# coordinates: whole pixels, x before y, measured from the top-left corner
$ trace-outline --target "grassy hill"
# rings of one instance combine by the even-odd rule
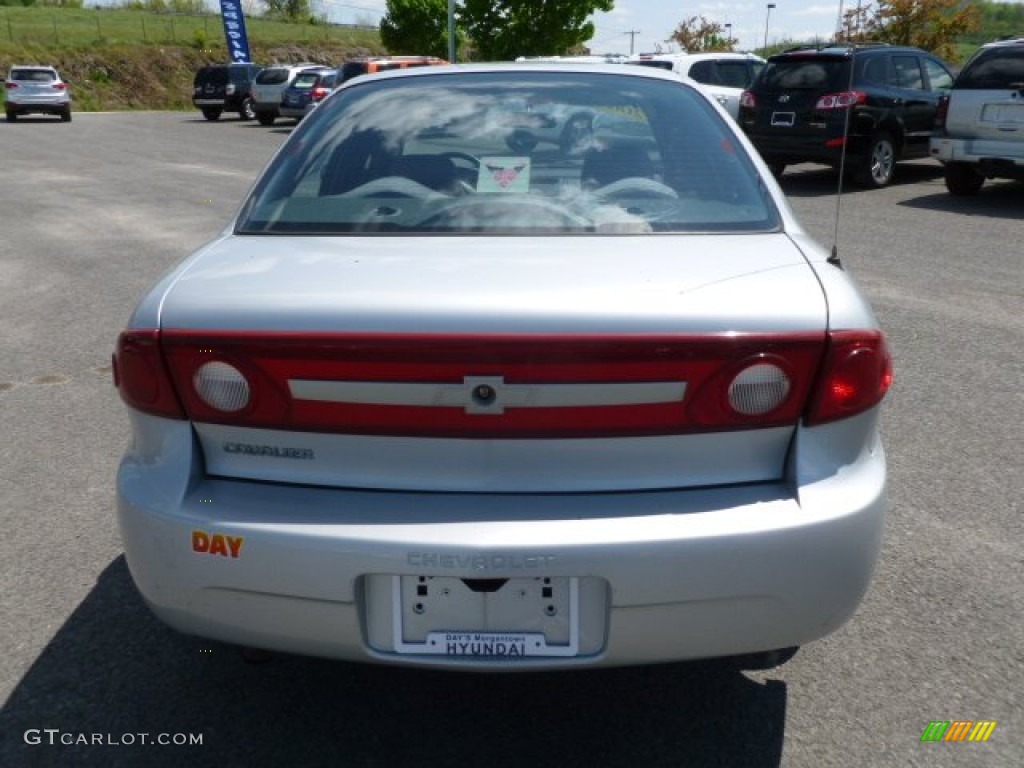
[[[176,15],[127,10],[0,6],[0,73],[5,74],[12,64],[53,64],[70,83],[76,110],[156,109],[191,109],[191,86],[194,73],[202,64],[228,61],[221,21],[217,15]],[[302,61],[336,65],[349,58],[384,52],[376,29],[317,24],[294,24],[253,18],[245,20],[254,62],[263,64]]]

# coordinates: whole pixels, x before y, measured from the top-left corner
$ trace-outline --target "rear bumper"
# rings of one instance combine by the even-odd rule
[[[842,146],[826,146],[827,137],[823,134],[801,137],[782,137],[772,134],[749,134],[750,138],[766,163],[798,164],[804,162],[818,163],[838,166],[842,159],[843,150]],[[867,142],[865,137],[852,135],[848,139],[846,149],[847,159],[859,157],[865,154]]]
[[[944,164],[953,163],[961,163],[974,166],[981,175],[992,178],[1024,179],[1024,136],[1018,141],[1010,142],[957,139],[937,136],[930,139],[930,156]]]
[[[136,448],[125,457],[118,473],[118,515],[129,567],[142,596],[157,616],[182,632],[281,651],[343,659],[479,669],[625,665],[742,654],[804,644],[829,634],[850,618],[867,590],[880,545],[886,507],[884,454],[877,440],[841,468],[824,469],[820,461],[793,464],[796,481],[711,489],[592,494],[484,494],[400,493],[311,488],[210,478],[194,474],[193,439],[187,424],[159,427],[160,420],[142,416],[142,431],[163,432],[159,461]],[[367,592],[368,577],[376,575],[509,578],[523,576],[580,577],[607,585],[600,599],[601,621],[593,621],[580,656],[512,661],[402,655],[370,636],[368,615],[391,609]],[[193,549],[195,530],[223,542],[214,554]],[[850,427],[832,426],[803,431],[809,456],[828,430]],[[873,431],[876,413],[852,420]]]
[[[69,112],[71,108],[71,104],[69,100],[57,102],[33,102],[29,101],[25,102],[7,101],[4,102],[5,111],[16,113],[20,115],[29,114],[43,114],[60,115]]]

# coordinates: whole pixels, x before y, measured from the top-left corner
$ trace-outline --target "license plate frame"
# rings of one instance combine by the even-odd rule
[[[771,116],[771,127],[793,127],[795,124],[795,112],[773,112]]]
[[[492,628],[438,627],[429,631],[422,641],[406,639],[405,624],[406,611],[413,611],[413,606],[405,604],[402,586],[402,576],[395,574],[392,578],[393,639],[395,652],[405,655],[424,655],[451,658],[496,660],[530,658],[564,658],[578,656],[580,644],[580,590],[578,577],[563,578],[567,590],[568,634],[565,643],[550,642],[544,633],[517,627]],[[515,588],[516,579],[509,579]]]
[[[1024,124],[1024,104],[989,103],[985,105],[983,109],[982,118],[984,122],[994,123],[1013,124],[1019,125]]]

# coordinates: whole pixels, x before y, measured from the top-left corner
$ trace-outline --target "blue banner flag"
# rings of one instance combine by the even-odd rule
[[[231,61],[235,63],[251,63],[251,56],[247,36],[243,12],[240,0],[220,0],[221,13],[224,26],[226,41]]]

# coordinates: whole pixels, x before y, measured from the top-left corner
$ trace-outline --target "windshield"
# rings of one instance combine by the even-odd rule
[[[325,101],[283,147],[244,206],[236,231],[243,233],[352,233],[637,234],[689,231],[765,231],[778,227],[778,216],[755,168],[728,125],[700,94],[681,82],[632,76],[523,70],[517,73],[465,73],[377,80],[344,89]]]

